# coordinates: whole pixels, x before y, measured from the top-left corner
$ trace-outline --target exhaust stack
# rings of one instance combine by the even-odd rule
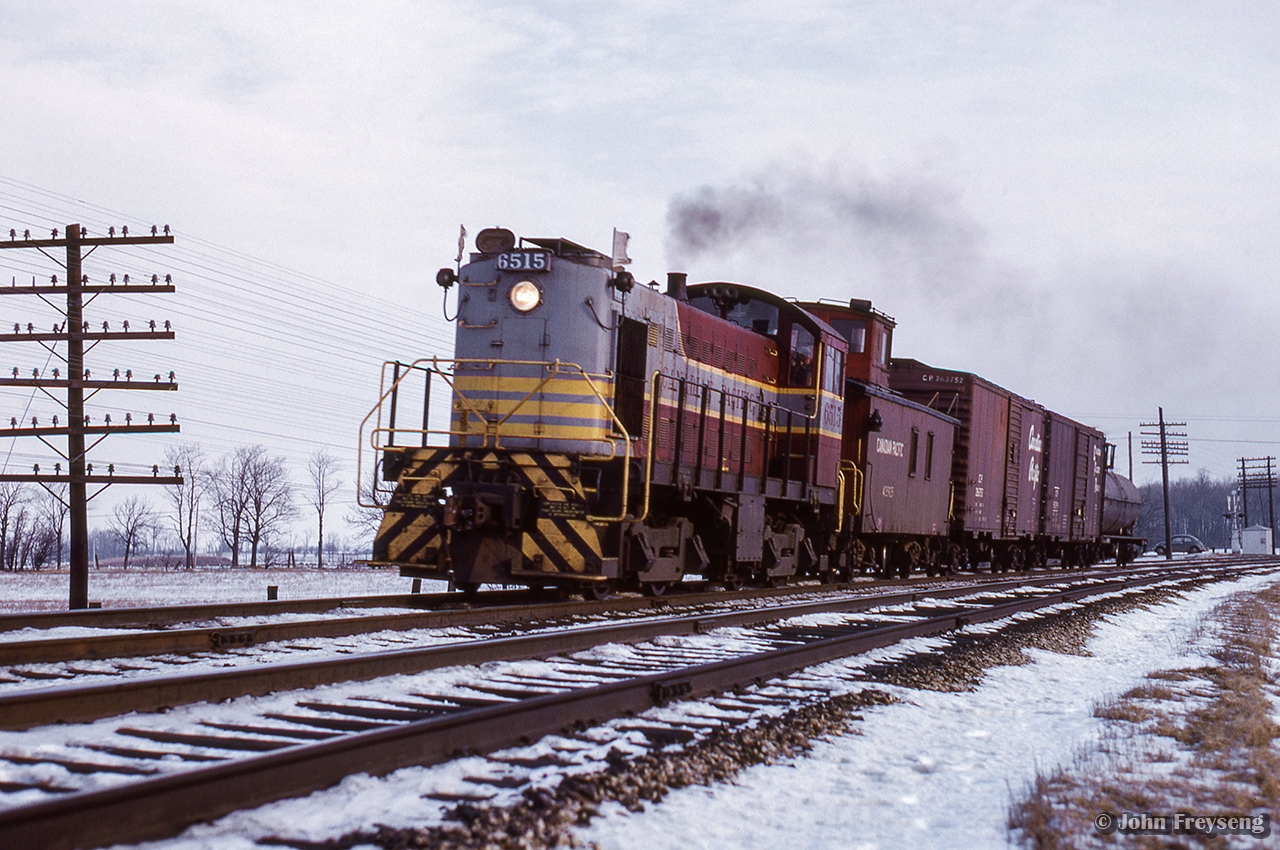
[[[666,294],[671,297],[681,301],[689,301],[686,287],[687,283],[687,273],[675,272],[669,272]]]

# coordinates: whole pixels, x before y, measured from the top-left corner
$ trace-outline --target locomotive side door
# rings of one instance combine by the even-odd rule
[[[620,422],[633,440],[642,435],[645,413],[645,399],[649,326],[646,322],[621,316],[618,320],[617,347],[614,381],[614,410]]]

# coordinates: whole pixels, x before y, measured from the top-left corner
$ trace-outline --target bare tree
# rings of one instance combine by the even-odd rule
[[[232,551],[232,567],[239,566],[239,551],[243,543],[248,543],[250,550],[250,567],[257,567],[259,550],[297,514],[292,499],[292,487],[283,458],[267,456],[265,446],[257,445],[252,447],[243,447],[224,460],[224,466],[213,477],[217,525],[223,541]]]
[[[248,491],[246,505],[246,532],[251,548],[251,567],[257,567],[259,549],[270,542],[271,538],[298,514],[293,502],[292,485],[283,459],[278,457],[267,457],[263,446],[255,446],[247,477]]]
[[[139,542],[145,540],[146,536],[158,521],[150,505],[144,498],[134,496],[116,505],[111,522],[112,530],[124,547],[123,569],[127,569],[131,555]]]
[[[195,566],[198,532],[201,523],[200,510],[205,497],[211,486],[210,474],[207,468],[203,450],[197,444],[186,444],[178,446],[171,446],[165,451],[166,465],[173,466],[182,477],[183,483],[165,488],[174,512],[170,517],[171,524],[185,552],[185,565],[188,570]]]
[[[15,533],[14,525],[21,512],[21,507],[30,497],[24,484],[13,482],[0,482],[0,565],[12,569],[17,550],[16,541],[20,534]]]
[[[249,469],[252,464],[255,450],[260,453],[266,450],[259,446],[254,448],[242,447],[223,459],[221,468],[212,473],[211,483],[215,512],[214,520],[222,542],[231,550],[231,567],[239,567],[239,554],[245,529],[245,519],[247,510]]]
[[[9,542],[6,553],[6,565],[9,570],[17,570],[25,567],[28,550],[27,539],[27,523],[29,516],[25,505],[19,503],[10,523]]]
[[[61,540],[46,515],[38,518],[33,524],[27,543],[24,548],[27,553],[25,558],[34,570],[42,569],[61,548]]]
[[[359,502],[346,516],[347,523],[356,529],[360,541],[371,541],[381,526],[385,507],[389,503],[393,490],[381,485],[379,465],[375,464],[359,488]]]
[[[42,523],[50,538],[53,548],[49,555],[56,556],[55,566],[60,566],[63,560],[65,534],[66,524],[70,509],[68,498],[68,485],[64,484],[47,485],[43,485],[48,492],[48,496],[43,504]]]
[[[316,510],[318,519],[318,534],[316,548],[318,566],[323,566],[324,538],[324,515],[326,506],[342,486],[337,474],[338,465],[336,460],[322,449],[318,449],[311,455],[307,466],[312,486],[307,492],[306,501]]]

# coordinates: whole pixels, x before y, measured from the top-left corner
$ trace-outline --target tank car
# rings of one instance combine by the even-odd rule
[[[688,287],[683,275],[671,274],[666,291],[640,285],[608,256],[564,239],[522,238],[496,227],[479,233],[467,263],[436,276],[442,287],[459,287],[455,357],[386,365],[382,401],[365,422],[384,480],[395,484],[374,544],[373,563],[396,564],[405,576],[446,579],[465,591],[487,583],[569,587],[600,595],[618,587],[638,587],[655,594],[690,573],[730,585],[748,581],[781,582],[798,575],[830,575],[832,545],[841,532],[848,482],[842,467],[843,379],[848,345],[831,327],[805,309],[765,291],[720,282]],[[446,386],[452,403],[447,430],[404,428],[394,422],[395,403],[406,383],[425,376],[428,395]]]
[[[1115,558],[1117,563],[1122,565],[1130,562],[1145,550],[1146,541],[1135,534],[1136,526],[1142,511],[1143,499],[1137,486],[1131,480],[1107,469],[1100,527],[1101,543],[1106,549],[1108,555]]]

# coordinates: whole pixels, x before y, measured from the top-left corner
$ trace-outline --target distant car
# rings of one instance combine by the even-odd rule
[[[1173,552],[1183,552],[1194,554],[1204,551],[1208,548],[1196,537],[1189,535],[1173,535],[1171,547]],[[1163,556],[1169,551],[1169,547],[1163,542],[1155,546],[1155,552]]]

